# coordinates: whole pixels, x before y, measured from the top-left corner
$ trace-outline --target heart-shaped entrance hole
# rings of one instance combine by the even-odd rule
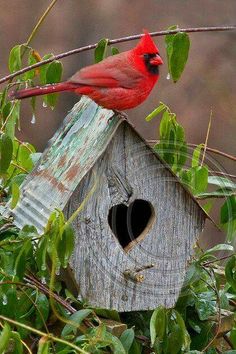
[[[129,205],[129,207],[123,204],[119,204],[112,207],[109,211],[108,219],[109,225],[112,231],[119,241],[122,247],[127,251],[137,242],[138,242],[145,237],[152,224],[154,220],[154,209],[150,202],[141,199],[137,199]]]

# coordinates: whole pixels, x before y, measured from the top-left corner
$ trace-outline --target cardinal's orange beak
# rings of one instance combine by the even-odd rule
[[[163,64],[163,60],[162,59],[160,56],[160,55],[157,54],[156,56],[150,59],[150,64],[153,65],[157,65],[155,66],[161,65]]]

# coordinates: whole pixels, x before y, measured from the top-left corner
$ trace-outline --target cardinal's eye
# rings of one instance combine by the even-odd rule
[[[143,55],[144,59],[149,59],[149,54],[145,54]]]

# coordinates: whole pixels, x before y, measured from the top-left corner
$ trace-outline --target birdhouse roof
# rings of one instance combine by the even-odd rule
[[[21,188],[21,197],[17,206],[12,212],[15,218],[15,222],[17,226],[21,227],[26,224],[32,224],[36,226],[40,233],[46,224],[49,216],[55,208],[64,209],[72,194],[82,179],[93,166],[106,149],[120,124],[128,124],[146,145],[151,149],[145,141],[128,121],[124,121],[112,111],[100,107],[87,97],[82,97],[80,101],[74,106],[65,119],[62,125],[50,141],[48,146],[34,170],[27,178]],[[158,154],[153,151],[157,157],[177,180],[180,184],[181,183],[175,175]],[[187,189],[182,185],[183,187],[195,202],[201,207],[197,201]]]

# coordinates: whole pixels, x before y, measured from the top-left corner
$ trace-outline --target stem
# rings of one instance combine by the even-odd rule
[[[206,150],[222,156],[232,160],[235,161],[236,161],[236,156],[231,155],[223,152],[217,149],[207,147]],[[189,143],[188,146],[197,147],[197,144],[195,144]]]
[[[25,277],[25,281],[30,283],[34,285],[34,287],[38,288],[40,291],[46,295],[53,297],[54,299],[71,313],[75,313],[77,310],[74,308],[65,300],[58,295],[49,290],[48,288],[32,275],[26,275]]]
[[[73,213],[66,222],[65,226],[69,225],[77,218],[79,214],[84,208],[86,204],[90,198],[94,193],[97,187],[98,183],[98,179],[99,178],[95,179],[96,176],[94,176],[94,179],[95,181],[91,189],[83,200],[79,206]]]
[[[217,327],[215,333],[213,337],[210,341],[204,348],[201,352],[205,353],[209,347],[213,344],[216,338],[217,338],[220,331],[221,321],[221,303],[219,291],[216,283],[214,270],[212,268],[211,271],[206,270],[208,269],[203,268],[209,275],[211,278],[214,285],[214,287],[209,284],[210,287],[212,288],[216,295],[216,300],[218,307],[218,320]],[[206,280],[205,282],[207,283]]]
[[[15,326],[18,326],[34,333],[42,337],[45,337],[52,341],[64,344],[76,350],[81,353],[85,354],[89,354],[88,352],[80,348],[74,344],[72,343],[57,337],[53,336],[52,334],[48,334],[36,329],[17,321],[11,319],[4,316],[0,315],[0,320],[2,320],[12,324]]]
[[[16,106],[16,104],[15,102],[12,106],[10,111],[3,124],[2,123],[2,127],[0,129],[1,133],[4,133],[4,129],[6,126],[8,122],[8,121],[11,117],[12,113],[14,110]]]
[[[35,26],[32,31],[32,32],[29,37],[26,43],[26,47],[27,46],[29,45],[36,34],[38,29],[46,17],[47,15],[53,7],[56,4],[57,0],[53,0],[49,6],[47,8],[43,14],[40,18]]]
[[[21,70],[15,72],[0,79],[0,84],[10,80],[17,76],[22,74],[26,72],[41,66],[52,62],[69,56],[96,48],[98,43],[93,44],[78,48],[65,52],[59,54],[54,56],[53,57],[43,61],[34,64],[21,69]],[[152,37],[161,36],[171,34],[175,34],[179,32],[193,33],[202,32],[222,31],[226,31],[235,30],[236,26],[232,24],[232,26],[205,27],[193,28],[180,29],[160,31],[150,33]],[[111,40],[108,41],[108,45],[135,40],[141,38],[144,34],[136,34],[138,35],[129,36]]]
[[[14,162],[12,161],[11,160],[11,165],[15,167],[16,168],[17,168],[23,172],[27,174],[30,172],[24,168],[25,167],[20,166]]]
[[[210,170],[209,172],[213,175],[218,175],[231,178],[236,178],[236,175],[225,173],[226,172],[214,171]]]
[[[211,126],[212,118],[212,111],[211,109],[210,116],[208,125],[207,132],[204,146],[203,155],[202,153],[201,167],[202,167],[204,162],[207,146],[208,140]]]
[[[39,316],[40,316],[45,329],[48,335],[50,335],[47,325],[45,321],[42,313],[35,301],[28,295],[26,291],[23,291],[25,290],[21,288],[20,291],[22,291],[24,294],[29,300],[35,308],[36,310],[39,314]]]
[[[223,198],[234,196],[236,196],[236,192],[229,192],[231,193],[226,194],[228,193],[220,195],[218,195],[208,196],[210,195],[205,195],[201,196],[195,195],[195,199],[200,200],[216,198],[218,199]]]

